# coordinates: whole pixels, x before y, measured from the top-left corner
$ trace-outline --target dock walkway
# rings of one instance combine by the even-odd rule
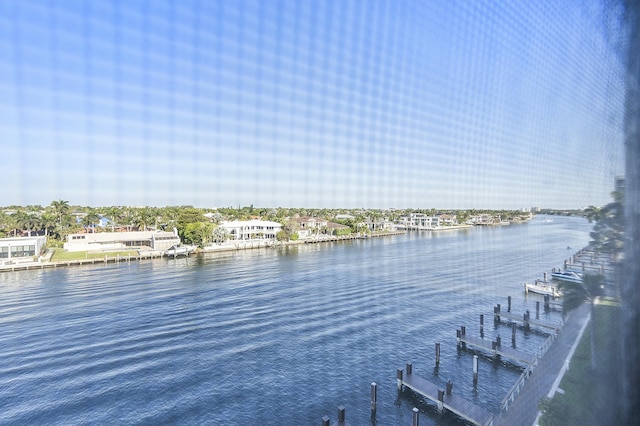
[[[498,312],[494,314],[498,319],[505,318],[509,319],[511,323],[512,322],[521,323],[526,327],[527,323],[531,326],[533,326],[545,329],[549,329],[554,331],[560,329],[560,324],[556,323],[551,323],[534,319],[528,318],[526,321],[524,315],[519,315],[509,312],[502,312],[498,311]]]
[[[533,425],[539,412],[538,402],[550,392],[565,363],[573,345],[579,335],[579,331],[589,315],[589,305],[585,304],[571,313],[558,336],[549,348],[543,357],[538,360],[538,365],[524,385],[518,395],[510,405],[507,411],[501,413],[501,417],[496,422],[496,426],[523,425]]]
[[[535,354],[531,354],[519,351],[513,348],[502,345],[499,337],[496,341],[490,341],[476,337],[467,335],[463,327],[457,330],[457,336],[458,344],[463,344],[478,348],[490,352],[494,355],[499,355],[505,358],[528,365],[533,363],[537,357]]]
[[[455,394],[451,391],[452,385],[448,383],[446,392],[439,389],[436,385],[421,377],[412,373],[412,369],[411,364],[407,364],[407,371],[405,375],[402,369],[398,369],[398,388],[403,386],[410,389],[414,392],[438,404],[438,410],[445,409],[474,424],[480,426],[488,426],[493,425],[494,416],[490,412]]]

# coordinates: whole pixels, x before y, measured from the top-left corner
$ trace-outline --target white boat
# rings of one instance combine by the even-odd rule
[[[187,256],[192,253],[195,249],[197,247],[193,246],[184,245],[177,246],[179,245],[174,245],[165,251],[165,255],[170,257]]]
[[[570,271],[566,271],[564,272],[553,272],[551,273],[551,277],[556,280],[570,282],[578,283],[582,283],[583,282],[582,277],[578,274],[574,272]]]
[[[560,291],[558,290],[556,286],[537,281],[534,283],[524,283],[525,293],[530,292],[543,295],[548,295],[554,298],[560,297],[561,295]]]

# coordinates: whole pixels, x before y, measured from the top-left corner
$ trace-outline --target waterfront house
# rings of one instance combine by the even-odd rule
[[[440,222],[440,218],[437,216],[430,216],[426,214],[422,213],[412,213],[407,216],[401,216],[398,220],[398,224],[407,229],[430,229],[437,228],[441,225]]]
[[[291,219],[299,225],[298,236],[301,239],[309,238],[313,235],[317,235],[323,233],[326,229],[328,222],[327,220],[319,218],[305,216],[303,217],[295,218]]]
[[[249,220],[247,221],[230,221],[221,223],[219,226],[227,231],[231,240],[244,240],[267,239],[276,239],[276,234],[282,229],[282,225],[279,223],[271,221],[255,220]]]
[[[34,236],[30,237],[0,238],[0,262],[9,261],[13,259],[24,259],[30,257],[41,255],[44,250],[46,243],[46,237],[42,236]]]
[[[129,232],[114,232],[84,233],[68,234],[67,240],[64,244],[64,249],[70,252],[87,251],[108,251],[138,249],[147,250],[166,250],[172,246],[180,244],[180,239],[176,233],[160,231],[133,231]]]

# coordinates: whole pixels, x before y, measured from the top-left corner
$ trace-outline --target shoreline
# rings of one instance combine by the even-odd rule
[[[216,246],[208,246],[204,248],[199,248],[187,257],[210,253],[229,252],[244,250],[271,248],[275,249],[295,245],[346,241],[381,237],[406,234],[406,231],[387,231],[379,233],[367,235],[328,236],[321,238],[312,238],[301,240],[282,242],[275,241],[255,240],[220,244]],[[170,259],[173,257],[155,252],[147,252],[143,251],[135,255],[121,256],[119,255],[110,257],[108,252],[104,252],[104,258],[79,259],[56,261],[52,261],[48,260],[38,261],[19,259],[11,263],[0,265],[0,272],[14,272],[39,269],[78,266],[89,264],[105,264],[157,259],[165,258]],[[44,258],[51,258],[48,255]]]

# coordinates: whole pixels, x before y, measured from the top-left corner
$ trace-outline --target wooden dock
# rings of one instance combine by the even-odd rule
[[[397,374],[398,389],[401,390],[403,386],[424,397],[436,403],[439,410],[446,409],[467,421],[479,426],[489,426],[493,425],[494,417],[489,411],[470,402],[452,392],[452,384],[448,382],[446,391],[438,389],[436,385],[421,377],[412,373],[412,366],[409,362],[406,367],[406,374],[402,369],[398,369]]]
[[[497,312],[494,309],[494,319],[497,321],[502,321],[503,317],[509,320],[508,322],[522,323],[523,327],[533,326],[554,331],[556,331],[560,328],[560,324],[547,322],[529,318],[526,313],[522,315],[515,314],[510,312],[501,312],[498,307]]]
[[[536,361],[537,355],[527,353],[519,351],[513,348],[501,345],[501,338],[499,337],[494,341],[489,341],[472,336],[466,335],[465,327],[456,330],[458,345],[467,345],[487,351],[493,354],[493,356],[499,356],[521,363],[528,365]]]

